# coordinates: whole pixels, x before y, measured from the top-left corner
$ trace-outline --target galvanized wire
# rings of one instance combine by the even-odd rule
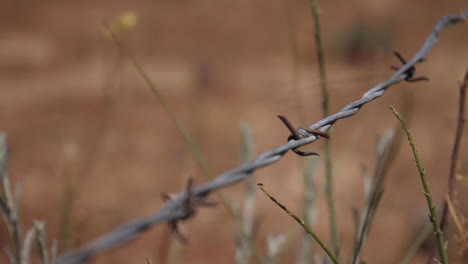
[[[186,193],[181,193],[172,200],[168,201],[163,207],[148,217],[140,218],[126,223],[103,235],[95,241],[81,248],[72,250],[57,258],[55,264],[76,264],[83,263],[95,256],[103,252],[125,244],[131,241],[144,232],[156,224],[172,220],[181,219],[186,215],[183,204],[187,197]],[[408,70],[423,59],[437,42],[440,32],[447,26],[467,21],[468,13],[468,9],[464,13],[446,16],[442,18],[437,22],[432,31],[415,56],[398,70],[391,77],[367,91],[360,99],[350,103],[337,112],[325,118],[310,126],[311,129],[317,129],[326,132],[338,120],[349,117],[357,113],[363,105],[383,95],[387,88],[408,78]],[[312,135],[308,137],[298,140],[292,140],[281,146],[260,155],[253,161],[238,167],[226,171],[209,182],[194,188],[192,195],[198,198],[203,198],[215,191],[244,180],[250,176],[258,169],[273,164],[282,158],[288,150],[300,147],[316,141],[319,137]]]

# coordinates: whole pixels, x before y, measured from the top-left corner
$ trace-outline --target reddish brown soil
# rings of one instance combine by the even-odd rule
[[[21,1],[3,3],[0,13],[0,128],[6,132],[11,149],[10,174],[14,182],[22,181],[21,219],[24,227],[30,226],[33,219],[43,219],[48,223],[50,240],[59,239],[63,250],[64,210],[67,198],[71,196],[72,247],[80,246],[130,219],[149,215],[162,205],[160,193],[180,191],[186,178],[192,175],[199,184],[205,179],[175,127],[128,60],[119,56],[112,42],[102,31],[102,22],[114,19],[127,10],[137,11],[139,19],[137,26],[125,35],[125,41],[159,87],[195,140],[212,171],[217,174],[239,164],[239,123],[244,120],[251,125],[256,141],[256,152],[260,153],[285,142],[287,132],[275,115],[284,114],[296,124],[304,126],[313,123],[321,117],[320,100],[312,23],[308,1],[264,0],[208,1],[179,0],[167,1]],[[363,202],[361,167],[373,168],[376,137],[397,124],[387,105],[402,106],[402,95],[412,98],[413,113],[411,126],[436,197],[441,203],[445,192],[457,110],[457,82],[468,65],[468,26],[459,25],[444,32],[438,45],[428,56],[428,61],[418,67],[418,73],[431,77],[430,83],[402,84],[391,88],[385,96],[366,106],[355,116],[336,124],[332,137],[338,218],[343,244],[344,255],[348,257],[354,232],[350,208]],[[356,1],[322,1],[322,17],[332,111],[336,111],[390,74],[387,66],[398,63],[391,55],[391,49],[397,49],[407,56],[416,52],[438,18],[465,9],[467,1],[382,1],[360,0]],[[397,263],[410,238],[427,222],[427,210],[420,182],[409,148],[404,142],[389,173],[384,196],[363,255],[372,263]],[[187,246],[174,245],[183,263],[234,263],[234,222],[223,208],[200,211],[195,219],[182,227],[191,240]],[[301,209],[302,187],[298,157],[289,153],[283,160],[256,173],[256,180],[264,183],[267,189],[297,213]],[[159,264],[167,225],[160,225],[129,245],[96,258],[92,263],[143,263],[148,256]],[[292,231],[297,225],[265,197],[259,193],[257,216],[263,218],[257,246],[264,251],[266,235]],[[392,41],[374,45],[375,49],[339,51],[351,28],[360,22],[379,29]],[[306,121],[299,123],[294,88],[293,61],[291,57],[291,29],[297,38],[298,50],[299,83]],[[316,177],[319,190],[318,232],[329,245],[328,220],[323,192],[324,174],[321,165]],[[467,152],[468,140],[464,140],[460,155],[461,179],[458,183],[458,208],[467,215],[468,203],[464,202],[467,180],[463,179],[468,163]],[[236,185],[224,191],[231,201],[240,206],[243,200],[243,185]],[[452,235],[449,245],[451,259],[459,261],[457,240]],[[0,241],[2,248],[10,242],[2,222]],[[280,263],[291,263],[295,253],[291,250]],[[323,142],[310,146],[323,152]],[[425,263],[426,257],[422,256],[415,263]],[[288,14],[292,15],[292,26],[288,22]]]

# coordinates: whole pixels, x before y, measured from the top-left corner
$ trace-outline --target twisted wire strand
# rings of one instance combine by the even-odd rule
[[[183,218],[186,214],[183,207],[184,200],[188,198],[186,193],[181,193],[172,200],[168,201],[160,210],[156,211],[153,215],[128,222],[103,235],[95,241],[83,247],[69,251],[56,259],[55,264],[77,264],[86,262],[98,254],[125,244],[130,241],[156,224],[169,221]],[[337,112],[325,118],[310,126],[311,129],[318,129],[324,132],[328,131],[335,122],[341,119],[349,117],[357,113],[363,105],[382,96],[389,87],[404,80],[408,77],[407,71],[417,63],[421,61],[436,43],[439,37],[439,33],[446,27],[450,25],[465,22],[468,16],[468,9],[464,13],[446,16],[440,19],[435,25],[432,31],[420,49],[413,58],[395,72],[388,80],[384,81],[367,91],[360,99],[350,103]],[[289,150],[309,144],[317,140],[318,136],[312,135],[308,137],[298,140],[292,140],[285,144],[260,155],[253,161],[244,165],[228,170],[209,182],[194,188],[192,194],[197,198],[203,198],[215,191],[244,180],[253,174],[255,170],[267,166],[276,162],[282,158],[286,153]]]

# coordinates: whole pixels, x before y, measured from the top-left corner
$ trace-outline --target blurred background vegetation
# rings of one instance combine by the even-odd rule
[[[310,6],[307,0],[235,0],[79,1],[55,0],[33,1],[3,1],[0,14],[0,128],[6,132],[11,150],[9,170],[13,181],[22,181],[21,218],[23,225],[29,226],[36,217],[48,222],[48,238],[60,240],[60,250],[79,246],[131,218],[148,215],[162,206],[161,193],[179,192],[190,175],[199,183],[205,180],[176,129],[128,60],[118,50],[103,29],[104,23],[124,23],[119,35],[150,75],[194,138],[212,171],[218,174],[242,162],[239,157],[240,139],[239,124],[244,121],[250,124],[258,153],[284,143],[288,134],[275,115],[284,114],[300,126],[308,126],[321,118],[320,95]],[[438,44],[417,71],[431,78],[430,83],[402,84],[391,88],[383,98],[364,107],[358,115],[338,123],[332,133],[338,219],[345,255],[349,254],[354,234],[351,207],[362,205],[362,167],[374,168],[376,137],[396,124],[387,105],[402,105],[402,98],[410,98],[412,107],[411,126],[436,197],[441,202],[445,193],[457,111],[457,83],[465,69],[468,56],[466,24],[444,31]],[[356,0],[352,1],[320,1],[322,25],[332,112],[336,111],[391,74],[388,65],[399,65],[391,52],[394,48],[407,57],[415,53],[440,17],[466,9],[466,1],[425,1]],[[384,195],[364,253],[370,263],[394,263],[400,259],[411,238],[427,223],[427,209],[409,148],[401,148],[387,178]],[[132,244],[95,259],[93,263],[142,263],[150,256],[157,264],[167,252],[173,252],[182,263],[234,263],[236,223],[223,208],[215,210],[203,210],[182,230],[190,239],[189,245],[169,244],[171,238],[165,225],[154,228]],[[265,183],[271,192],[296,212],[301,211],[302,179],[297,156],[288,155],[283,161],[257,172],[256,180]],[[263,196],[258,196],[255,217],[259,219],[258,248],[265,250],[267,234],[289,233],[296,228],[296,224]],[[319,163],[316,174],[318,216],[316,229],[328,244],[329,238],[323,191],[323,162]],[[468,214],[466,199],[467,139],[461,147],[456,206],[464,215]],[[237,208],[243,205],[244,187],[240,185],[225,190],[227,195]],[[0,224],[0,247],[9,244],[6,228]],[[461,246],[452,246],[448,252],[456,259],[465,254]],[[290,263],[296,252],[286,251],[281,263]],[[324,143],[318,141],[311,148],[322,152]],[[422,251],[419,264],[427,261]],[[451,245],[457,245],[456,236],[452,236]],[[300,123],[300,114],[307,123]]]

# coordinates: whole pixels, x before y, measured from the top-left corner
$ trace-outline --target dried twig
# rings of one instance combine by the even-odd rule
[[[465,226],[466,220],[463,216],[459,216],[455,209],[453,204],[449,195],[447,193],[446,198],[446,200],[449,211],[450,214],[453,219],[454,222],[457,230],[458,231],[460,236],[460,240],[464,243],[461,248],[463,251],[468,249],[468,231]]]
[[[457,126],[455,138],[452,152],[451,156],[450,169],[448,180],[447,194],[451,200],[453,199],[454,185],[455,181],[455,177],[457,170],[459,151],[462,137],[463,133],[463,129],[466,118],[465,106],[466,98],[466,92],[468,84],[468,68],[464,74],[464,78],[459,85],[460,96],[459,94],[459,106]],[[448,205],[446,200],[443,207],[443,211],[441,223],[441,229],[444,230],[447,224],[448,220]]]
[[[460,234],[465,241],[468,237],[468,234],[464,227],[462,222],[455,209],[453,203],[448,195],[446,195],[446,200],[449,210],[451,216],[453,217],[455,225],[457,230]]]
[[[457,125],[453,147],[450,162],[450,166],[448,178],[447,193],[447,197],[450,197],[444,201],[442,208],[442,213],[440,226],[442,231],[444,232],[449,220],[449,214],[448,201],[453,199],[455,176],[457,172],[458,167],[458,161],[459,151],[461,143],[463,133],[463,129],[466,117],[465,108],[466,96],[466,92],[468,80],[468,70],[466,70],[463,78],[459,84],[459,103]],[[427,263],[431,263],[433,258],[433,252],[431,249]]]
[[[152,226],[159,223],[177,219],[184,217],[183,203],[187,197],[187,193],[182,193],[166,204],[152,215],[134,220],[120,226],[91,243],[81,248],[70,251],[66,254],[61,256],[57,259],[56,264],[72,264],[83,263],[101,252],[106,251],[125,244],[132,240]],[[357,113],[362,106],[378,98],[384,94],[387,88],[404,80],[407,78],[406,71],[412,67],[423,58],[424,58],[437,42],[440,33],[446,26],[464,22],[468,14],[468,10],[461,14],[451,15],[441,18],[436,24],[431,33],[415,56],[397,71],[387,80],[375,86],[368,91],[359,99],[347,105],[338,112],[325,118],[310,126],[311,129],[317,129],[324,132],[328,131],[335,122],[341,119],[349,117]],[[206,196],[214,191],[242,181],[251,176],[254,171],[258,169],[274,163],[278,161],[285,155],[287,151],[316,141],[319,138],[313,135],[299,140],[290,141],[286,144],[262,154],[251,162],[225,172],[207,183],[193,189],[193,195],[201,198]]]

